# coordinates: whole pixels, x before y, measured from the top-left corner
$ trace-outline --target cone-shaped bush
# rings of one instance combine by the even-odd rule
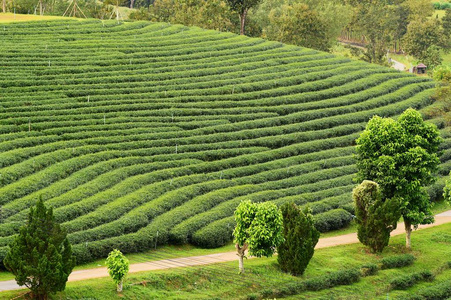
[[[374,252],[381,252],[388,245],[390,237],[390,232],[396,228],[397,222],[400,216],[400,211],[401,203],[399,198],[393,198],[383,201],[379,186],[376,182],[365,180],[353,190],[353,197],[355,205],[358,238],[361,243],[369,247]]]
[[[36,208],[31,207],[27,224],[21,228],[19,234],[11,244],[10,249],[4,260],[5,267],[13,273],[18,284],[23,285],[29,288],[34,299],[47,299],[48,294],[64,290],[69,275],[72,271],[75,264],[75,260],[72,254],[71,246],[66,237],[66,232],[54,219],[52,208],[47,209],[41,199],[37,203]]]
[[[282,270],[296,276],[302,275],[307,267],[309,262],[313,256],[315,247],[319,239],[320,233],[315,227],[313,217],[308,208],[302,211],[293,203],[287,203],[282,206],[281,209],[283,217],[283,232],[285,241],[278,247],[278,262]]]

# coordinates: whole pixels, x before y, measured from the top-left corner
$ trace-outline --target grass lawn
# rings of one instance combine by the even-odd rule
[[[43,16],[24,14],[4,13],[0,13],[0,23],[20,22],[27,21],[31,21],[50,20],[63,19],[67,19],[67,17],[49,16]]]
[[[242,275],[237,274],[237,262],[232,262],[203,266],[130,274],[125,284],[123,293],[116,295],[114,283],[108,278],[68,283],[65,292],[55,295],[53,299],[78,299],[82,298],[101,299],[233,299],[242,299],[251,298],[264,291],[277,290],[289,283],[300,281],[322,276],[334,271],[356,268],[368,263],[379,264],[382,258],[408,252],[404,246],[404,235],[393,237],[389,246],[380,254],[373,254],[360,244],[355,244],[321,249],[317,250],[304,275],[299,277],[294,277],[281,272],[277,265],[276,258],[264,258],[245,261],[246,274]],[[412,233],[413,255],[417,258],[412,266],[383,270],[379,270],[376,275],[361,278],[357,283],[337,287],[314,292],[305,292],[290,299],[297,299],[301,297],[320,299],[386,299],[388,293],[390,299],[399,299],[406,298],[417,291],[442,281],[451,280],[451,269],[441,269],[451,258],[451,224],[448,224]],[[421,282],[404,291],[390,290],[390,282],[393,278],[429,269],[437,277],[431,282]],[[0,298],[10,298],[20,295],[23,291],[0,292]]]

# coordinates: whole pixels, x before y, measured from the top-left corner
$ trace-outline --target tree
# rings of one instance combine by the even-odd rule
[[[276,40],[282,42],[316,49],[326,51],[330,49],[329,41],[326,36],[326,25],[316,12],[310,9],[307,5],[300,3],[291,5],[284,5],[278,10],[272,10],[269,14],[269,21],[271,25],[265,32],[265,36],[272,40]]]
[[[445,34],[447,34],[447,37],[450,38],[451,36],[451,9],[447,8],[445,14],[441,20],[443,29]]]
[[[122,292],[123,286],[123,279],[127,274],[129,270],[129,261],[119,250],[115,249],[110,252],[107,258],[106,263],[108,270],[110,276],[117,285],[117,292]]]
[[[249,9],[259,4],[262,0],[226,0],[229,5],[233,11],[237,12],[239,14],[240,22],[240,34],[243,35],[245,34],[245,23],[247,14]]]
[[[331,47],[336,44],[338,36],[349,21],[350,15],[350,9],[342,4],[329,1],[330,0],[304,0],[301,2],[294,0],[265,0],[254,10],[252,10],[252,17],[260,27],[262,31],[262,37],[267,39],[280,41],[286,43],[322,50],[330,50]]]
[[[198,26],[207,29],[211,29],[223,31],[235,31],[238,25],[238,18],[230,10],[227,4],[222,0],[197,1],[175,0],[157,0],[147,9],[143,9],[131,13],[129,17],[132,19],[143,20],[148,20],[156,22],[167,22],[181,24],[188,26]]]
[[[386,64],[386,60],[385,56],[390,44],[399,30],[400,24],[398,24],[400,20],[398,16],[396,15],[397,11],[396,7],[388,5],[386,1],[358,0],[348,0],[348,3],[354,7],[354,13],[353,18],[348,26],[348,30],[363,37],[364,39],[366,50],[364,54],[364,60],[374,63],[382,64]]]
[[[388,245],[390,237],[390,232],[396,229],[398,219],[400,218],[400,210],[402,203],[400,198],[396,197],[390,198],[383,200],[379,186],[376,182],[365,180],[354,189],[352,194],[355,205],[356,220],[357,226],[357,233],[359,241],[366,246],[370,247],[373,252],[381,252]]]
[[[382,118],[375,115],[368,123],[365,130],[356,141],[358,176],[359,181],[368,180],[376,181],[381,187],[382,198],[385,202],[396,197],[402,201],[401,212],[404,219],[406,234],[406,244],[407,248],[411,247],[410,235],[412,230],[412,225],[433,223],[433,219],[429,197],[424,187],[432,183],[436,180],[435,174],[440,163],[438,149],[441,140],[437,127],[433,124],[424,122],[420,113],[410,107],[396,121],[390,118]]]
[[[427,49],[425,53],[421,53],[423,54],[418,58],[427,66],[429,70],[434,70],[434,68],[442,64],[443,59],[441,54],[441,50],[438,46],[434,45],[432,45]]]
[[[444,49],[448,49],[450,45],[447,37],[439,23],[439,21],[434,19],[423,22],[424,21],[413,21],[408,25],[407,32],[404,36],[402,40],[403,45],[403,49],[409,54],[414,56],[418,58],[422,58],[427,54],[428,48],[434,45]]]
[[[4,263],[7,269],[13,273],[18,284],[24,285],[31,290],[31,294],[34,299],[47,299],[48,294],[64,290],[68,277],[72,270],[75,264],[75,259],[72,255],[72,250],[69,242],[66,237],[67,233],[54,219],[52,208],[46,208],[41,198],[37,203],[35,209],[31,207],[26,225],[20,228],[19,234],[11,244],[9,251],[4,259]]]
[[[264,256],[269,257],[273,255],[276,249],[283,240],[282,230],[283,228],[283,218],[281,213],[277,206],[268,202],[257,204],[250,201],[242,201],[235,211],[236,226],[233,233],[235,240],[235,245],[239,259],[239,272],[244,273],[243,259],[245,256],[245,251],[249,249],[249,254],[253,256],[260,257]]]
[[[431,17],[434,11],[434,9],[432,5],[430,0],[405,0],[407,1],[403,2],[403,6],[408,8],[409,12],[409,21],[420,21],[422,22],[427,20],[427,18]]]
[[[287,203],[281,206],[281,209],[283,217],[283,230],[284,242],[282,242],[278,248],[278,262],[282,270],[290,273],[295,276],[302,275],[306,268],[314,253],[314,249],[319,239],[320,233],[315,227],[313,217],[310,210],[307,207],[303,212],[293,203]]]

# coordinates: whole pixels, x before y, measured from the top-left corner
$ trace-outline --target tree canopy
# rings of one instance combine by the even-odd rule
[[[269,257],[273,255],[277,247],[283,240],[282,230],[283,228],[283,218],[281,213],[277,206],[269,202],[261,203],[253,203],[250,201],[242,201],[235,211],[236,226],[233,233],[235,239],[236,247],[240,261],[240,273],[244,272],[243,259],[246,250],[249,249],[249,254],[253,256],[260,257],[264,256]]]
[[[375,181],[380,185],[383,200],[398,198],[402,201],[401,212],[405,222],[407,235],[406,240],[407,247],[410,247],[410,239],[411,225],[425,224],[433,222],[429,197],[424,187],[432,183],[436,180],[435,174],[438,170],[439,160],[438,148],[441,141],[437,127],[433,124],[424,122],[420,112],[410,108],[405,111],[396,121],[390,118],[373,117],[368,123],[365,130],[356,141],[358,176],[358,181],[369,180]]]
[[[277,260],[282,270],[296,276],[303,274],[313,256],[315,247],[319,239],[320,233],[315,227],[313,217],[310,209],[307,208],[302,211],[293,203],[287,203],[281,206],[281,209],[283,217],[283,230],[284,242],[282,242],[278,248],[278,255]]]
[[[129,261],[119,250],[115,249],[110,252],[106,260],[106,264],[108,269],[108,272],[110,276],[117,285],[117,292],[121,292],[123,288],[123,279],[127,274],[129,270]]]
[[[243,35],[245,34],[245,26],[247,14],[249,9],[258,5],[262,0],[226,0],[232,10],[238,13],[240,18],[240,34]]]
[[[59,224],[55,222],[52,208],[46,208],[42,200],[38,200],[35,208],[31,207],[30,210],[27,224],[20,229],[19,234],[10,245],[10,249],[4,260],[5,267],[14,274],[16,280],[19,285],[24,285],[31,290],[32,297],[36,299],[47,299],[47,295],[53,293],[64,290],[69,275],[72,271],[76,261],[72,255],[72,248],[66,237],[66,231]]]

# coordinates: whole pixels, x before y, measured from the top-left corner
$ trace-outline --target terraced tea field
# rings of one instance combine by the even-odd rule
[[[41,197],[54,208],[55,218],[67,228],[79,263],[106,256],[113,247],[126,252],[140,251],[168,243],[191,243],[205,247],[219,246],[231,240],[234,209],[241,200],[308,203],[316,215],[317,226],[323,231],[340,227],[349,222],[352,210],[350,192],[355,184],[352,180],[356,171],[353,156],[353,142],[372,115],[395,116],[409,107],[420,108],[429,105],[433,82],[386,68],[280,43],[176,25],[141,22],[118,24],[114,22],[59,20],[43,22],[4,24],[0,30],[0,202],[1,206],[0,245],[3,257],[7,245],[25,220],[30,206]],[[449,172],[445,154],[443,175]]]

